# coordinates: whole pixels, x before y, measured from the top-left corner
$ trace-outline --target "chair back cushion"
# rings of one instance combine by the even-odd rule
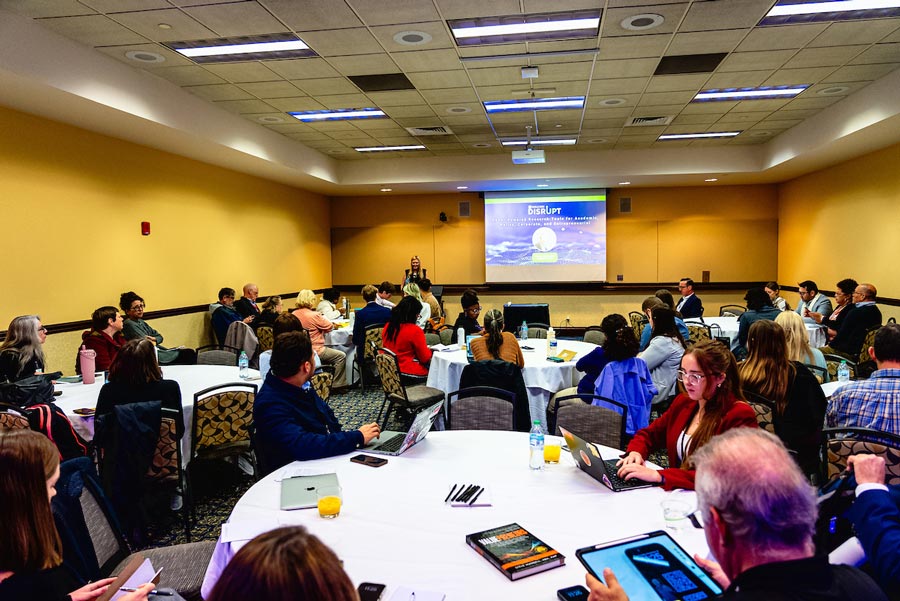
[[[486,360],[469,363],[463,370],[460,380],[460,389],[482,386],[496,387],[516,394],[514,410],[516,431],[527,432],[531,427],[531,417],[528,402],[528,397],[521,368],[514,364],[500,360]]]
[[[11,409],[0,409],[0,430],[25,429],[29,429],[29,423],[27,417]]]
[[[238,354],[231,350],[223,349],[217,349],[213,348],[208,350],[198,350],[197,363],[204,365],[213,365],[236,366],[238,362]]]
[[[160,421],[160,434],[151,463],[146,475],[146,480],[153,483],[178,483],[180,479],[178,445],[176,420],[171,417],[163,416]]]
[[[764,403],[748,399],[748,404],[755,410],[758,426],[770,433],[775,434],[774,421],[774,412],[772,407]]]
[[[710,327],[706,324],[686,323],[690,334],[690,344],[695,344],[703,340],[709,340],[713,339]]]
[[[624,449],[624,442],[622,438],[624,416],[615,410],[607,407],[596,406],[585,403],[579,399],[573,399],[569,402],[561,403],[557,412],[555,435],[562,435],[559,428],[563,427],[584,440],[619,449]]]
[[[256,329],[256,333],[258,340],[258,352],[262,352],[273,349],[274,344],[274,339],[273,328],[269,326],[260,326]]]
[[[396,356],[382,349],[375,358],[376,366],[380,374],[382,387],[386,395],[395,397],[404,400],[406,399],[405,390],[400,377],[399,367],[397,361]]]
[[[476,395],[452,401],[450,408],[450,430],[495,430],[510,431],[514,430],[513,415],[513,403],[505,399],[488,396]]]
[[[600,346],[605,342],[606,338],[605,334],[601,330],[597,329],[589,329],[585,331],[583,337],[583,341]],[[640,338],[638,335],[638,339]]]
[[[252,416],[255,393],[246,389],[220,391],[197,399],[194,410],[194,428],[193,451],[194,455],[215,447],[231,443],[250,441],[249,427],[252,423]]]
[[[373,360],[374,358],[375,349],[379,349],[383,347],[382,333],[383,329],[383,325],[380,324],[368,327],[365,331],[365,337],[364,354],[366,360]]]
[[[323,401],[327,401],[330,396],[331,389],[334,377],[332,373],[325,372],[313,375],[310,380],[313,388],[317,394]]]
[[[863,453],[878,455],[885,459],[885,483],[890,486],[900,485],[900,449],[873,441],[863,440],[851,437],[831,438],[826,442],[827,460],[827,479],[844,471],[846,467],[848,458],[852,455]]]

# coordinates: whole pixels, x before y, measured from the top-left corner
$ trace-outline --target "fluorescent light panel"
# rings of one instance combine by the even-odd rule
[[[900,0],[837,0],[814,2],[792,2],[780,0],[758,24],[763,26],[801,23],[882,18],[900,16]]]
[[[300,40],[294,40],[292,41],[270,42],[262,42],[242,44],[176,49],[176,51],[188,57],[222,56],[227,55],[255,53],[261,53],[278,52],[294,50],[305,50],[309,48],[305,43]]]
[[[450,20],[447,22],[458,46],[504,44],[531,41],[541,41],[590,38],[596,38],[599,33],[601,10],[597,9],[523,15],[512,15]]]
[[[287,113],[303,122],[315,122],[326,121],[377,118],[385,117],[385,113],[381,110],[377,108],[360,108],[356,109],[345,109],[291,112]]]
[[[317,55],[308,45],[292,33],[281,33],[255,36],[168,42],[163,45],[198,63],[236,62],[256,60],[302,58]]]
[[[733,137],[739,135],[742,131],[734,131],[730,132],[709,132],[680,134],[664,134],[659,136],[658,140],[663,141],[668,140],[691,139],[718,138],[724,138]]]
[[[704,90],[700,92],[693,98],[692,102],[711,101],[744,100],[783,98],[790,98],[798,95],[807,89],[810,85],[797,85],[792,86],[716,89]]]
[[[500,142],[504,146],[524,146],[529,144],[537,146],[542,145],[572,145],[576,144],[576,138],[569,138],[567,139],[533,139],[529,141],[523,140],[505,140]]]
[[[485,109],[488,113],[511,112],[544,110],[561,109],[583,109],[585,96],[573,96],[556,98],[489,101],[483,102]]]
[[[456,38],[502,36],[519,34],[566,31],[575,31],[589,29],[596,29],[599,25],[600,17],[590,18],[566,20],[500,25],[484,26],[477,26],[466,28],[459,28],[451,30]]]
[[[358,152],[368,152],[391,151],[418,150],[425,150],[425,145],[402,145],[400,146],[389,146],[367,147],[359,147],[353,149]]]

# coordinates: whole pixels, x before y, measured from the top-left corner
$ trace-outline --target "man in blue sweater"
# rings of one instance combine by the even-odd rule
[[[306,332],[281,333],[276,339],[272,353],[269,372],[262,387],[255,400],[253,413],[258,457],[263,472],[267,473],[296,460],[312,460],[348,453],[365,445],[381,434],[377,423],[364,424],[359,430],[343,431],[333,412],[315,392],[309,381],[314,373],[311,342]]]

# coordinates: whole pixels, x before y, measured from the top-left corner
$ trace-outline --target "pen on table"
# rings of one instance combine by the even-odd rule
[[[444,503],[447,503],[453,494],[456,489],[457,485],[455,483],[445,499]]]
[[[474,504],[477,499],[480,495],[485,489],[483,486],[474,496],[468,504],[470,505],[470,506]]]
[[[479,487],[481,486],[473,485],[471,489],[459,500],[464,503],[468,501],[475,492],[481,488]]]
[[[173,592],[161,591],[157,590],[153,590],[148,593],[148,595],[167,596],[173,596]],[[119,591],[128,592],[135,592],[139,589],[131,587],[120,587]]]
[[[464,498],[468,495],[475,485],[474,484],[466,487],[467,488],[455,497],[454,501],[458,502],[462,502]]]
[[[452,497],[451,502],[456,502],[461,495],[466,486],[467,485],[463,484],[457,493]]]

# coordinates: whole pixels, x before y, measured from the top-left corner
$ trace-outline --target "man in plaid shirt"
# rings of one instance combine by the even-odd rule
[[[900,435],[900,324],[887,324],[877,331],[874,341],[874,346],[868,349],[869,354],[876,363],[878,368],[868,380],[853,381],[838,389],[830,399],[826,415],[826,422],[829,427],[864,427]]]

